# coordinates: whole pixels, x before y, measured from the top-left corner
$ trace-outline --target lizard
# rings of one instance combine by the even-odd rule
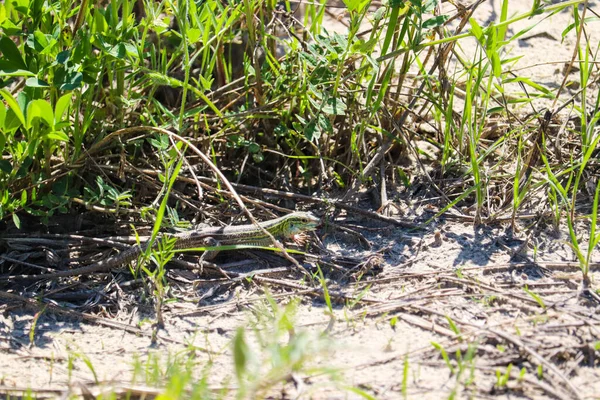
[[[269,232],[272,236],[280,238],[291,238],[302,233],[315,230],[320,223],[320,219],[308,212],[294,212],[284,216],[259,223],[259,227],[253,224],[221,227],[211,227],[193,230],[169,235],[175,239],[174,249],[182,249],[208,246],[213,247],[231,245],[245,245],[262,246],[271,244],[271,239],[265,233],[263,229]],[[108,271],[128,264],[136,259],[147,250],[150,245],[150,240],[140,244],[134,245],[117,255],[83,267],[46,274],[28,275],[8,275],[0,276],[0,280],[22,279],[31,280],[52,279],[90,274],[95,272]],[[153,241],[153,247],[157,245],[158,240]],[[216,255],[216,251],[211,250],[212,256]]]

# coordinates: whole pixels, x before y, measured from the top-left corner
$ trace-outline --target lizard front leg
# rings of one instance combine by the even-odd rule
[[[204,261],[210,261],[214,259],[218,255],[219,251],[217,250],[207,250],[209,251],[204,251],[200,259],[200,264]],[[207,237],[203,239],[202,238],[203,246],[206,247],[218,247],[220,244],[218,240],[212,237]]]

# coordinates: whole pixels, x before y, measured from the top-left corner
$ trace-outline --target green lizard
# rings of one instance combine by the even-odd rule
[[[320,223],[320,219],[308,212],[295,212],[282,217],[259,223],[258,226],[251,224],[235,226],[214,227],[188,231],[171,235],[176,240],[174,248],[178,250],[201,247],[214,247],[232,245],[241,245],[264,246],[271,244],[271,239],[265,234],[265,230],[277,238],[291,238],[302,233],[315,230]],[[117,255],[87,266],[70,270],[56,272],[47,274],[0,276],[0,280],[17,279],[26,279],[30,280],[49,279],[82,275],[103,271],[108,271],[127,264],[136,259],[148,249],[149,241],[138,245],[134,245]],[[152,245],[155,246],[157,241]]]

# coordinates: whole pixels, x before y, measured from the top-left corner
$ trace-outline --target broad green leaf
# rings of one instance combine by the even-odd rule
[[[355,12],[360,13],[369,2],[370,1],[358,0],[343,0],[344,3],[348,9],[349,12]]]
[[[371,54],[378,42],[375,38],[373,38],[366,42],[362,39],[355,42],[352,46],[353,51],[359,52],[368,56],[370,54]]]
[[[83,79],[83,74],[80,72],[74,72],[76,73],[71,73],[67,75],[64,82],[60,85],[59,89],[62,90],[74,90],[81,87],[81,86]]]
[[[0,76],[35,76],[35,74],[28,70],[17,68],[16,68],[10,63],[6,61],[2,60],[0,60]]]
[[[12,19],[6,19],[6,20],[2,22],[1,26],[4,33],[6,35],[12,36],[21,34],[22,30],[20,26],[15,24],[10,20]]]
[[[37,99],[30,102],[27,109],[27,125],[31,126],[35,118],[42,119],[50,127],[54,127],[54,113],[51,106],[48,101],[41,99]]]
[[[437,0],[419,0],[415,2],[416,1],[412,0],[410,1],[414,3],[412,4],[420,4],[421,8],[421,12],[424,14],[433,11],[436,6],[438,2]]]
[[[384,7],[380,7],[372,14],[372,18],[374,21],[378,21],[382,20],[385,15],[386,11],[386,8]]]
[[[6,113],[6,116],[3,128],[5,132],[13,132],[23,125],[24,125],[16,115],[12,109],[8,109]]]
[[[23,125],[25,125],[25,117],[18,104],[16,100],[9,91],[5,89],[1,89],[0,94],[4,99],[14,114],[18,119],[21,123]]]
[[[25,15],[27,15],[29,11],[30,5],[30,4],[29,0],[12,0],[11,2],[15,10],[16,10]]]
[[[321,131],[319,130],[317,126],[317,122],[315,120],[311,120],[308,124],[306,124],[303,130],[304,135],[309,142],[312,142],[313,140],[317,140],[319,139],[321,135]]]
[[[196,28],[191,28],[187,30],[187,36],[190,44],[194,44],[194,43],[198,42],[199,39],[202,33],[200,29]]]
[[[36,77],[32,77],[27,79],[25,84],[27,87],[38,88],[49,88],[50,86],[48,83]]]
[[[102,34],[106,33],[108,29],[108,25],[105,18],[103,14],[99,12],[95,12],[94,15],[95,16],[94,21],[95,22],[94,26],[93,33],[102,33]]]
[[[52,35],[45,34],[38,30],[37,30],[32,34],[28,35],[26,43],[28,47],[32,49],[36,52],[40,54],[49,54],[52,50],[52,48],[56,45],[57,41]]]
[[[138,50],[137,50],[136,46],[131,43],[127,42],[128,43],[124,43],[125,51],[126,49],[126,54],[130,57],[134,58],[138,58],[139,56]]]
[[[322,111],[327,114],[332,115],[345,115],[346,110],[346,106],[342,99],[338,98],[328,98],[322,106]]]
[[[69,137],[62,131],[52,131],[43,136],[47,137],[46,138],[60,141],[67,142],[69,141]]]
[[[449,19],[449,15],[440,15],[435,17],[434,17],[427,20],[422,23],[422,28],[426,30],[429,30],[437,27],[442,25]]]
[[[54,121],[55,125],[62,120],[64,114],[71,103],[72,95],[72,93],[67,93],[59,98],[59,99],[56,103],[55,107],[54,116],[55,120]]]
[[[15,43],[7,36],[3,36],[0,40],[0,50],[2,53],[3,59],[8,61],[12,64],[19,69],[27,70],[27,66],[23,59],[19,50]]]
[[[121,42],[113,46],[106,50],[107,53],[116,58],[121,59],[125,59],[127,56],[132,57],[138,57],[138,53],[136,47],[130,43]]]
[[[0,171],[1,171],[7,174],[11,173],[13,168],[12,169],[12,164],[7,160],[0,159]],[[7,193],[7,191],[4,192]]]
[[[119,59],[124,59],[126,54],[126,50],[124,45],[123,43],[119,43],[108,50],[107,53],[112,56]]]

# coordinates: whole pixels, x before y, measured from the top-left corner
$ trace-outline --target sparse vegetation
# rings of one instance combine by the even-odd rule
[[[124,0],[13,0],[0,3],[0,250],[0,309],[9,316],[5,303],[19,302],[36,311],[25,327],[31,347],[48,345],[48,314],[76,317],[146,338],[146,331],[130,321],[152,320],[151,344],[190,345],[163,365],[156,354],[134,362],[131,384],[104,382],[87,351],[69,352],[65,367],[51,356],[50,375],[65,374],[62,384],[73,383],[76,360],[87,365],[87,383],[105,398],[156,395],[161,399],[198,398],[266,398],[292,390],[302,398],[326,389],[373,399],[393,392],[410,399],[415,382],[449,369],[452,382],[441,390],[445,396],[519,394],[581,398],[585,389],[571,382],[581,368],[597,378],[600,355],[599,323],[592,309],[598,304],[600,169],[599,10],[588,0],[536,0],[525,10],[508,0],[496,1],[497,12],[486,22],[475,14],[484,2],[421,0],[342,0],[343,29],[333,25],[328,2]],[[251,212],[266,218],[294,209],[294,203],[317,204],[329,215],[363,216],[404,230],[401,239],[389,229],[332,225],[330,229],[362,240],[349,251],[324,254],[328,244],[285,253],[286,265],[201,263],[174,258],[174,242],[160,232],[187,229],[199,223],[228,224]],[[140,243],[143,235],[152,243],[123,278],[107,273],[45,281],[42,273],[67,267],[73,256],[86,260],[98,245],[110,248]],[[558,83],[535,77],[535,65],[524,66],[512,50],[563,13],[571,16],[554,41],[572,46],[572,57],[556,64]],[[228,308],[209,323],[239,308],[253,308],[252,324],[236,322],[221,343],[212,326],[180,328],[205,332],[206,348],[163,333],[188,307],[207,309],[216,304]],[[382,316],[388,358],[340,365],[332,355],[337,320],[357,335],[374,315]],[[324,308],[328,326],[318,334],[300,326],[294,317],[300,303]],[[395,362],[397,374],[384,384],[376,384],[378,372],[361,380],[355,372]],[[40,387],[11,388],[2,378],[0,392],[28,398],[57,393]],[[419,335],[403,333],[408,326],[428,333],[420,347],[394,349]],[[447,268],[441,268],[445,241],[463,246]],[[472,233],[447,232],[444,223],[458,220],[474,226]],[[374,250],[355,251],[370,233],[379,237]],[[7,331],[8,342],[20,347],[12,319]],[[540,334],[559,342],[556,349],[536,337]],[[20,275],[40,274],[35,283],[25,282]],[[213,358],[226,354],[230,361],[225,367]],[[413,271],[425,253],[434,255]],[[371,351],[364,338],[358,351]],[[371,203],[362,189],[374,189]],[[421,364],[437,373],[422,373]],[[437,228],[433,242],[428,228]]]

